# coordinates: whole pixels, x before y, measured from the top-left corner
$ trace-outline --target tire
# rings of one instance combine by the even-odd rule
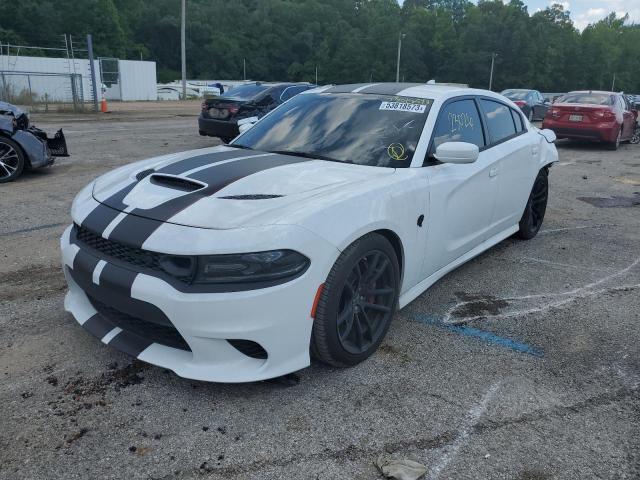
[[[640,126],[636,126],[634,132],[630,141],[631,144],[640,144]]]
[[[619,150],[617,149],[619,148],[621,141],[621,137],[622,127],[618,132],[617,136],[615,141],[608,144],[608,148],[613,151]]]
[[[12,140],[5,137],[0,137],[0,183],[10,182],[16,179],[22,172],[25,166],[25,156],[20,146]]]
[[[547,169],[541,169],[536,178],[519,224],[519,229],[515,236],[521,239],[528,240],[534,238],[537,234],[543,222],[548,198],[548,173]]]
[[[315,318],[312,330],[310,352],[319,361],[335,367],[346,367],[355,365],[363,361],[376,351],[386,334],[396,310],[398,303],[400,277],[398,260],[394,249],[388,240],[379,234],[371,233],[357,240],[344,250],[330,271],[317,305]]]

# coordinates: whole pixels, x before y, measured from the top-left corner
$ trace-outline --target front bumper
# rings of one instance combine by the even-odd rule
[[[148,363],[170,369],[180,376],[204,381],[233,382],[255,381],[276,377],[309,366],[309,343],[313,319],[310,315],[315,293],[339,254],[336,248],[305,229],[288,226],[289,233],[285,235],[255,235],[245,231],[218,231],[174,226],[181,229],[185,236],[194,231],[193,244],[212,244],[229,241],[236,235],[235,244],[241,251],[248,238],[291,239],[286,247],[300,251],[311,259],[311,264],[303,275],[286,283],[264,289],[219,293],[187,293],[179,291],[161,278],[124,267],[106,257],[99,258],[75,240],[70,225],[61,238],[63,266],[69,289],[65,299],[65,308],[87,330],[103,342]],[[153,243],[160,245],[169,241],[159,230]],[[251,349],[256,344],[260,346],[267,358]],[[176,239],[175,230],[168,229],[168,235]],[[272,245],[262,245],[257,250],[271,249]]]
[[[237,122],[230,120],[221,120],[206,118],[201,115],[198,119],[199,133],[202,135],[225,138],[235,138],[239,133]]]

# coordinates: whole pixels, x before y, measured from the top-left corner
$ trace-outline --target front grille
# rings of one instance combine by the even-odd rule
[[[89,248],[99,252],[104,255],[121,261],[134,266],[167,274],[185,283],[190,283],[192,278],[191,274],[182,276],[169,274],[161,265],[161,259],[166,255],[155,252],[149,251],[134,247],[129,246],[113,240],[106,239],[82,226],[75,226],[77,241]],[[184,257],[188,259],[191,257]]]
[[[191,351],[190,347],[175,327],[162,325],[135,317],[105,304],[90,296],[88,297],[96,310],[106,319],[114,325],[124,330],[135,334],[143,338],[154,342],[163,345],[187,351]]]

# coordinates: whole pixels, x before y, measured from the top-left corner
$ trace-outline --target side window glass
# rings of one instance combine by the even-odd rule
[[[295,95],[294,91],[295,87],[287,87],[284,91],[281,96],[281,101],[283,102],[289,99]]]
[[[478,111],[475,102],[469,99],[452,102],[446,105],[441,111],[438,118],[434,132],[432,149],[431,154],[435,153],[436,147],[445,142],[466,142],[474,144],[481,148],[485,146],[485,142],[482,125]]]
[[[491,140],[491,144],[497,143],[507,138],[516,134],[514,120],[510,112],[510,108],[503,104],[491,100],[481,99],[482,108],[483,108]]]
[[[516,128],[517,133],[524,131],[524,127],[521,115],[514,110],[510,109]]]

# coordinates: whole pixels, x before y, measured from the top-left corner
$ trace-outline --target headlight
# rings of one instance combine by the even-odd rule
[[[214,283],[218,284],[225,283],[266,282],[277,280],[293,278],[303,273],[309,265],[309,259],[300,253],[290,250],[274,250],[264,252],[237,254],[202,256],[198,257],[198,265],[194,283]]]

